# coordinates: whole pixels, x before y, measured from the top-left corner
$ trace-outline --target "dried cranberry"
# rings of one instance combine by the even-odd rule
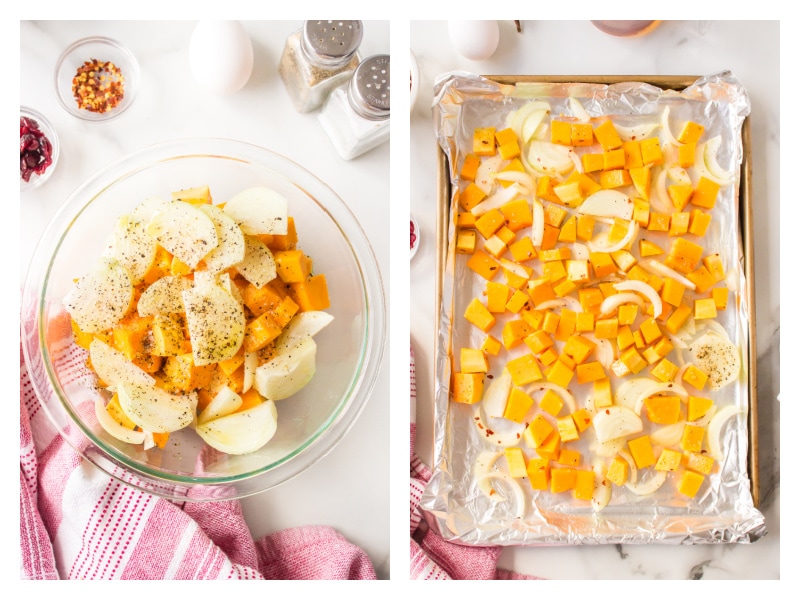
[[[20,175],[23,181],[28,182],[33,174],[42,175],[52,163],[52,144],[41,130],[37,121],[28,117],[20,117]]]

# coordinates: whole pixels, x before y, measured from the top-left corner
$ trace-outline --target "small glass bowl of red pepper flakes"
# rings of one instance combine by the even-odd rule
[[[135,99],[140,79],[140,72],[138,62],[133,54],[119,42],[110,38],[97,36],[80,39],[64,50],[56,65],[55,82],[58,99],[64,109],[74,116],[91,121],[104,121],[117,117],[128,109]]]
[[[47,119],[39,112],[27,107],[20,107],[20,189],[25,190],[39,186],[50,177],[56,166],[58,159],[60,146],[56,131]]]

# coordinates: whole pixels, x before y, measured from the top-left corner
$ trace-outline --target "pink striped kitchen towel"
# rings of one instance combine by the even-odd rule
[[[418,457],[415,450],[416,432],[416,376],[413,347],[410,358],[411,423],[410,440],[410,532],[411,536],[410,549],[410,577],[415,580],[523,580],[540,578],[498,568],[498,561],[502,548],[498,546],[478,547],[464,546],[446,541],[428,528],[420,512],[419,505],[423,491],[431,476],[431,470]]]
[[[178,504],[134,489],[107,475],[80,457],[58,434],[46,416],[33,389],[21,353],[20,361],[20,579],[33,580],[58,579],[136,579],[140,580],[189,579],[323,579],[327,580],[376,579],[374,567],[365,552],[328,526],[310,526],[287,529],[257,540],[252,539],[238,501],[227,501]]]

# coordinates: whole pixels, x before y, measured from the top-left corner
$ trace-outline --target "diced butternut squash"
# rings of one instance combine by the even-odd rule
[[[452,397],[455,402],[466,404],[475,404],[481,400],[483,395],[484,375],[481,373],[468,373],[454,372],[452,379]]]
[[[528,461],[528,464],[526,470],[532,488],[536,490],[548,490],[550,478],[550,460],[543,458],[533,458]]]
[[[517,387],[512,387],[504,410],[503,417],[510,420],[521,424],[534,403],[533,399],[521,389]]]

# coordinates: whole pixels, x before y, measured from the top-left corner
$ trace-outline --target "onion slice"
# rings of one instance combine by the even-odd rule
[[[651,194],[651,204],[660,212],[670,214],[676,211],[676,209],[669,196],[666,184],[666,180],[668,172],[667,169],[662,169],[656,178],[655,186],[656,188],[656,194]]]
[[[522,193],[522,188],[519,184],[515,183],[507,187],[502,187],[496,192],[488,196],[471,209],[470,211],[476,218],[482,215],[494,208],[498,208],[509,201],[514,199],[518,194]]]
[[[664,136],[668,142],[674,146],[678,146],[682,145],[673,135],[669,123],[670,106],[666,106],[663,111],[661,115],[661,127],[664,132]]]
[[[574,97],[570,97],[569,100],[570,107],[575,117],[581,122],[586,123],[590,121],[591,117],[579,99]]]
[[[630,408],[623,406],[612,406],[601,409],[593,418],[593,424],[598,441],[602,443],[642,431],[643,425],[641,418]]]
[[[638,233],[639,229],[639,225],[637,221],[630,220],[628,226],[628,230],[623,238],[618,242],[612,245],[608,246],[599,243],[600,236],[588,242],[589,247],[592,252],[599,252],[614,253],[627,247]],[[607,233],[605,237],[607,240]]]
[[[521,439],[526,426],[525,424],[519,424],[506,419],[496,419],[493,421],[505,428],[502,432],[493,427],[488,425],[481,412],[480,402],[473,413],[473,422],[481,435],[486,442],[496,447],[510,447],[518,445]]]
[[[533,245],[537,248],[541,246],[543,240],[545,220],[543,203],[535,198],[533,201],[533,221],[531,239]]]
[[[505,497],[492,487],[488,475],[493,472],[494,465],[504,453],[497,451],[484,451],[479,454],[476,460],[474,467],[474,476],[480,490],[486,497],[498,502],[504,501]]]
[[[525,502],[524,493],[518,481],[506,473],[494,471],[485,474],[477,478],[477,482],[480,486],[484,481],[491,479],[498,479],[503,481],[511,488],[515,498],[516,510],[515,518],[520,519],[524,516]],[[499,501],[506,500],[504,496],[502,500],[498,499]]]
[[[662,302],[660,297],[654,288],[648,284],[644,282],[636,280],[628,280],[613,284],[613,287],[619,291],[634,291],[646,296],[653,306],[653,317],[656,318],[661,314],[663,307]]]
[[[614,294],[604,299],[600,307],[600,315],[607,315],[611,313],[621,305],[633,303],[637,304],[643,311],[646,307],[645,302],[639,295],[633,292],[619,292],[621,293]]]
[[[652,431],[650,435],[650,438],[652,442],[663,447],[667,447],[676,445],[680,442],[685,424],[684,420],[676,423],[662,426]]]
[[[606,479],[606,473],[603,463],[599,460],[595,460],[593,464],[593,469],[595,473],[595,485],[592,500],[592,507],[595,512],[599,512],[607,506],[611,497],[612,487],[611,482]]]
[[[720,409],[709,422],[707,430],[707,440],[710,456],[716,460],[721,461],[724,457],[722,452],[720,435],[723,427],[728,420],[743,411],[732,405],[728,405]]]
[[[663,485],[666,480],[667,471],[654,471],[653,476],[644,481],[636,483],[626,483],[626,487],[637,495],[642,496],[653,494],[656,491]]]
[[[94,402],[95,415],[100,425],[108,434],[121,441],[132,444],[140,444],[145,441],[146,435],[144,431],[133,430],[126,427],[117,422],[107,411],[102,396],[97,395]]]

